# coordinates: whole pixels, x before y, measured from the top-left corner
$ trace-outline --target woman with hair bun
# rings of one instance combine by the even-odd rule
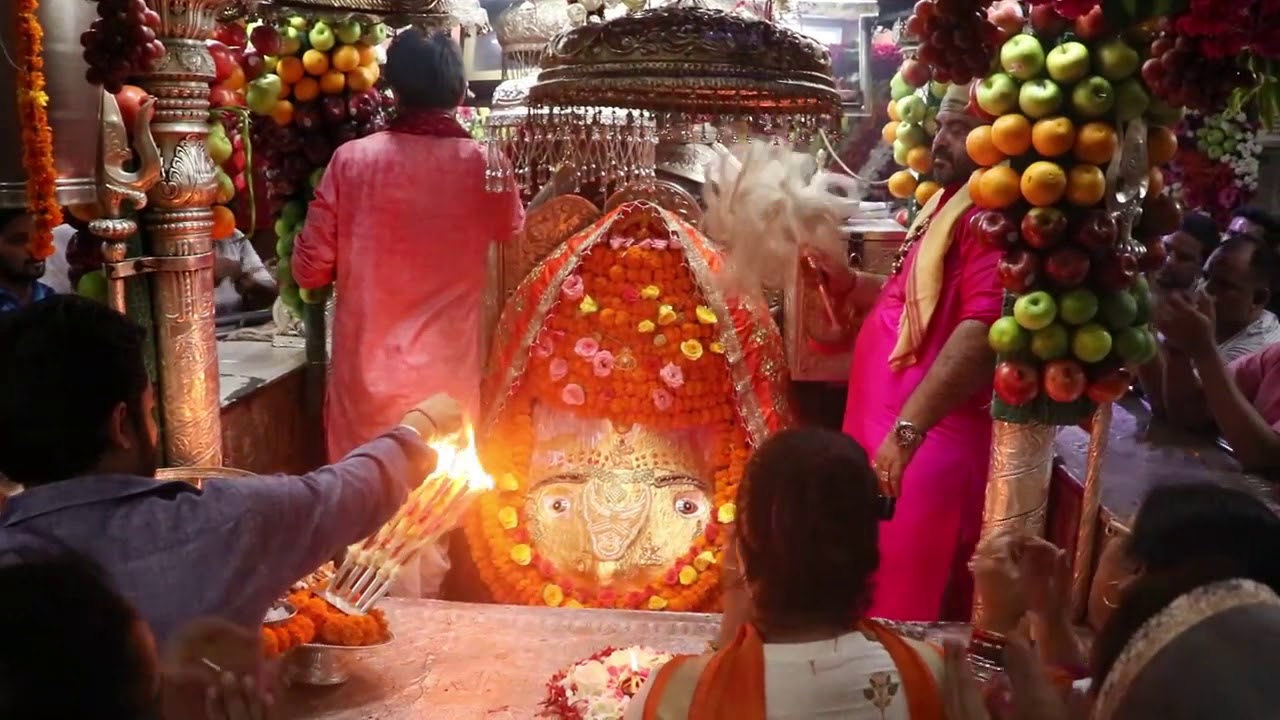
[[[864,615],[871,604],[872,578],[879,565],[879,524],[889,513],[890,503],[878,495],[876,479],[864,450],[849,436],[815,427],[782,431],[760,445],[747,466],[739,493],[737,522],[722,562],[725,610],[719,646],[706,655],[678,657],[654,673],[627,708],[626,720],[823,718],[940,720],[943,716],[939,688],[944,660],[938,648],[902,637]]]
[[[514,187],[498,195],[486,192],[486,154],[454,116],[468,91],[459,47],[447,34],[403,30],[390,44],[385,74],[398,99],[398,113],[389,130],[343,144],[335,153],[311,203],[293,254],[292,273],[301,288],[320,288],[337,283],[331,367],[325,410],[328,458],[333,462],[394,426],[423,397],[443,392],[458,399],[472,419],[478,414],[483,319],[490,244],[509,240],[523,225],[523,208]],[[401,592],[412,596],[434,595],[448,567],[445,554],[426,552],[422,574],[404,573]]]

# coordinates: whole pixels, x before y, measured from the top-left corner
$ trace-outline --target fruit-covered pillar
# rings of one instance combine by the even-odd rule
[[[210,83],[215,79],[215,66],[204,41],[213,34],[217,13],[228,0],[149,0],[161,19],[160,37],[168,53],[142,81],[143,87],[157,99],[151,130],[164,158],[161,178],[148,194],[148,208],[143,217],[148,254],[161,260],[152,280],[160,374],[165,461],[174,466],[216,466],[221,464],[220,399],[214,327],[212,229],[212,205],[216,195],[215,166],[206,149]]]

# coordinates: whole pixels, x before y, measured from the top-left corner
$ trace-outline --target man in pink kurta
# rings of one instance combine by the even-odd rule
[[[881,560],[871,615],[905,622],[967,618],[972,590],[966,565],[978,539],[990,452],[993,358],[986,346],[986,329],[1001,315],[1002,295],[995,269],[1001,252],[972,236],[967,225],[975,212],[964,184],[973,168],[964,148],[964,138],[977,121],[964,110],[966,93],[952,92],[938,114],[940,129],[934,143],[935,173],[946,186],[939,201],[921,211],[936,222],[953,200],[961,204],[951,211],[950,242],[923,231],[913,243],[898,272],[885,283],[856,340],[843,430],[872,453],[886,493],[898,494],[893,520],[883,524],[880,533]],[[915,272],[932,276],[932,309],[919,318],[920,282],[911,281]],[[917,322],[915,341],[906,338],[911,321]],[[918,268],[923,253],[935,267]],[[943,245],[928,246],[939,238]]]
[[[523,209],[515,190],[496,195],[485,191],[485,153],[450,114],[465,92],[461,63],[446,37],[402,33],[390,48],[387,74],[401,101],[401,114],[390,130],[342,145],[334,155],[314,198],[294,250],[292,272],[301,288],[319,288],[336,281],[337,304],[333,332],[333,354],[325,410],[328,456],[334,460],[393,426],[420,399],[442,391],[458,399],[474,419],[479,405],[479,382],[483,364],[481,338],[489,247],[512,237],[523,224]]]

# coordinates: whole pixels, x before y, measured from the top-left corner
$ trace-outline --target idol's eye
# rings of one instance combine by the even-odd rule
[[[545,511],[553,515],[563,515],[569,512],[572,506],[571,501],[566,497],[555,495],[547,495],[542,498],[542,504]]]
[[[674,509],[681,517],[695,517],[705,512],[706,508],[706,504],[704,500],[692,494],[686,494],[676,498],[674,502]]]

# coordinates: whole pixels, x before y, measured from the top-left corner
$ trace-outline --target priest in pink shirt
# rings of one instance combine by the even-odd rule
[[[347,143],[336,151],[310,206],[294,250],[292,272],[300,288],[320,288],[335,282],[337,299],[333,333],[333,354],[325,410],[328,457],[335,461],[392,425],[421,398],[443,391],[459,400],[473,419],[478,412],[484,299],[490,245],[510,239],[523,225],[523,208],[515,190],[493,195],[485,190],[486,157],[482,148],[457,121],[454,115],[466,92],[463,62],[457,44],[447,35],[405,30],[389,46],[386,76],[399,100],[399,114],[389,130]]]
[[[994,357],[987,344],[988,328],[1001,314],[1003,292],[995,274],[1000,252],[968,233],[968,221],[978,211],[968,193],[967,180],[976,167],[965,150],[966,134],[981,122],[967,111],[968,87],[958,85],[946,94],[937,117],[939,129],[933,144],[934,178],[945,187],[926,203],[909,230],[893,274],[886,279],[856,338],[843,429],[871,453],[884,493],[897,496],[895,515],[880,530],[881,561],[870,616],[902,621],[968,620],[973,584],[966,566],[979,537],[990,450],[992,423],[990,411]],[[852,296],[868,297],[865,286],[878,280],[859,273]]]

